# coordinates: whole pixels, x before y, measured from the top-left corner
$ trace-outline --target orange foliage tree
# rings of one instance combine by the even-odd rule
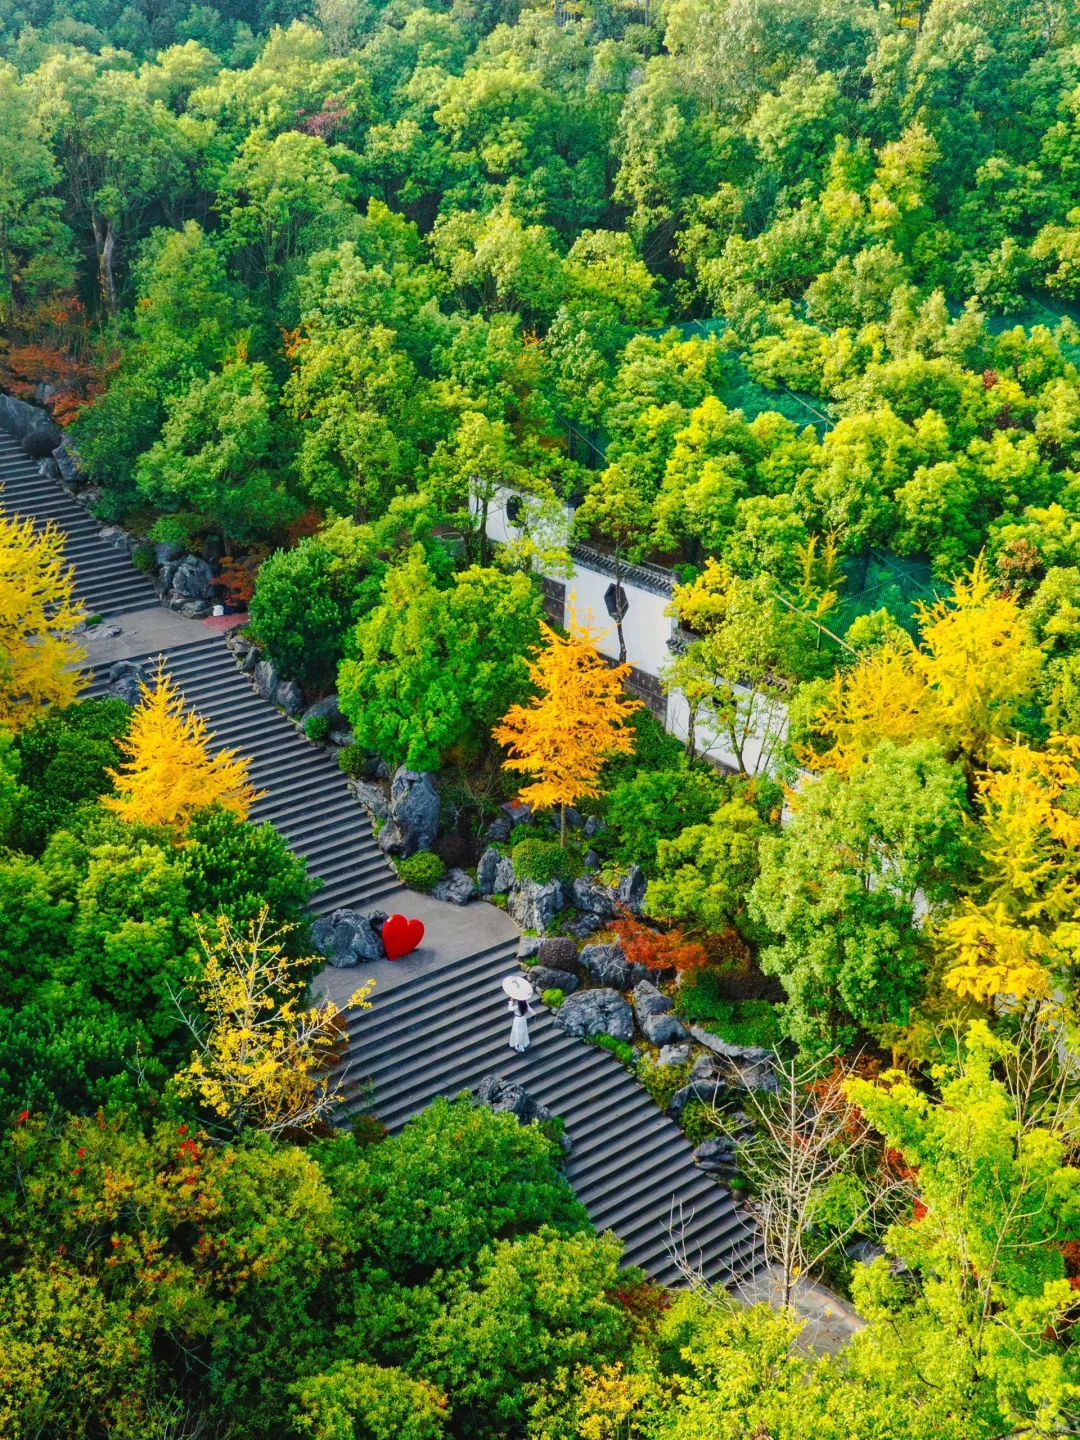
[[[64,536],[51,521],[43,530],[35,530],[32,520],[9,516],[0,510],[0,726],[14,731],[38,717],[44,705],[68,706],[86,682],[75,667],[86,654],[70,633],[85,616],[73,594],[73,569],[63,562]]]
[[[119,771],[109,771],[117,792],[101,802],[126,820],[184,829],[195,811],[216,803],[244,818],[258,796],[247,775],[250,761],[229,748],[212,755],[208,747],[212,739],[201,716],[186,711],[185,701],[160,663],[153,688],[142,686],[142,703],[135,709],[127,737],[119,742],[127,758]]]
[[[541,622],[541,631],[546,644],[529,666],[530,678],[540,693],[526,705],[514,705],[492,731],[494,738],[511,751],[504,768],[537,777],[520,790],[521,798],[538,810],[559,806],[562,813],[562,839],[565,844],[565,808],[578,800],[600,794],[596,780],[608,756],[633,751],[634,737],[626,722],[641,702],[627,698],[623,689],[630,665],[609,666],[595,647],[596,633],[587,625],[579,624],[571,608],[570,632],[563,637]]]
[[[704,947],[698,942],[688,939],[681,927],[662,933],[652,929],[625,913],[609,927],[618,935],[627,960],[632,964],[642,964],[651,969],[659,970],[671,968],[681,971],[700,969],[708,963],[708,955]]]

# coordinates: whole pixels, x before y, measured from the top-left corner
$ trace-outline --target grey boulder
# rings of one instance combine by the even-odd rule
[[[694,1160],[703,1171],[718,1178],[730,1180],[740,1171],[736,1143],[729,1136],[716,1136],[703,1141],[693,1152]]]
[[[74,486],[78,478],[78,460],[65,439],[53,450],[53,455],[63,481],[67,486]]]
[[[568,997],[555,1015],[555,1024],[569,1034],[581,1038],[593,1038],[603,1034],[629,1043],[633,1037],[633,1013],[629,1004],[615,989],[602,988],[577,992]]]
[[[461,906],[466,905],[476,898],[478,892],[476,885],[470,876],[461,868],[452,868],[432,887],[431,894],[435,899]]]
[[[533,881],[526,881],[512,894],[508,906],[509,912],[522,929],[543,932],[547,929],[562,906],[562,888],[558,880],[542,885]]]
[[[731,1045],[699,1026],[690,1026],[690,1034],[717,1057],[726,1076],[733,1084],[745,1089],[778,1093],[780,1087],[774,1064],[775,1057],[772,1051],[763,1047]]]
[[[139,704],[141,697],[141,684],[149,684],[149,676],[146,670],[130,660],[122,660],[113,665],[108,672],[108,683],[105,693],[107,697],[118,698],[133,707]]]
[[[303,690],[295,680],[287,680],[278,685],[276,695],[276,703],[290,717],[296,716],[303,709]]]
[[[566,934],[580,940],[586,940],[595,933],[603,928],[604,922],[596,915],[586,914],[568,923],[564,926]]]
[[[516,954],[519,960],[528,959],[537,955],[542,940],[540,936],[522,934],[519,938]]]
[[[661,1047],[657,1063],[661,1067],[680,1066],[688,1062],[690,1055],[690,1046],[686,1044],[668,1044]]]
[[[430,849],[436,837],[440,806],[439,797],[429,773],[416,772],[400,767],[394,774],[391,785],[388,818],[378,837],[379,848],[386,854],[407,857],[421,850]]]
[[[313,718],[327,718],[331,731],[347,727],[348,723],[340,709],[337,695],[330,695],[308,706],[303,712],[300,722],[304,723]]]
[[[504,815],[509,821],[512,829],[524,824],[530,824],[533,819],[533,812],[530,806],[520,803],[507,802],[500,807]]]
[[[697,1100],[708,1106],[715,1107],[723,1103],[730,1093],[729,1087],[724,1079],[715,1073],[707,1057],[700,1057],[692,1068],[687,1085],[681,1088],[672,1098],[668,1107],[668,1113],[676,1122],[680,1119],[687,1104],[692,1100]]]
[[[254,667],[253,676],[255,688],[262,697],[273,704],[276,698],[279,684],[276,670],[271,662],[264,660],[259,660]]]
[[[542,1123],[552,1118],[551,1111],[528,1094],[524,1087],[517,1083],[508,1081],[494,1074],[489,1074],[482,1079],[472,1092],[475,1103],[488,1108],[497,1113],[512,1113],[521,1124]]]
[[[172,575],[171,588],[173,598],[182,601],[198,600],[209,601],[213,594],[212,584],[213,574],[209,565],[199,557],[189,555],[178,564]]]
[[[537,965],[529,973],[529,978],[538,994],[542,995],[545,990],[558,989],[567,995],[576,991],[580,984],[578,977],[570,972]]]
[[[380,937],[367,917],[354,910],[342,908],[316,920],[311,927],[312,944],[327,958],[329,964],[339,968],[348,968],[358,965],[361,961],[370,962],[386,958]]]
[[[358,801],[368,812],[373,819],[386,819],[389,813],[389,807],[384,793],[377,785],[363,781],[357,780],[350,783],[350,788]]]
[[[594,914],[602,918],[613,918],[617,912],[611,890],[583,876],[574,880],[571,886],[571,901],[577,909]]]
[[[550,1109],[533,1098],[521,1085],[493,1074],[484,1077],[472,1093],[475,1104],[482,1105],[497,1113],[512,1113],[521,1125],[534,1124],[541,1125],[553,1119]],[[572,1154],[572,1143],[570,1137],[564,1130],[557,1138],[564,1156]]]
[[[587,945],[581,952],[580,961],[591,977],[603,985],[613,987],[618,990],[628,990],[640,981],[648,978],[650,972],[644,965],[628,963],[621,945],[617,943]]]
[[[507,893],[515,883],[512,860],[490,845],[480,857],[477,869],[477,883],[479,891],[482,895],[499,894]]]
[[[657,1046],[681,1043],[689,1040],[689,1032],[679,1020],[669,1014],[673,1001],[662,993],[649,980],[642,980],[634,988],[634,1008],[640,1029],[647,1040]]]
[[[636,915],[641,915],[648,881],[639,866],[633,865],[619,882],[616,891],[616,899],[619,905],[629,910]]]
[[[509,841],[513,827],[511,820],[507,815],[501,815],[490,823],[485,832],[485,837],[489,842],[500,843],[505,843]]]
[[[156,567],[160,568],[168,564],[177,564],[183,557],[185,553],[183,545],[173,542],[159,542],[154,545],[154,554]]]

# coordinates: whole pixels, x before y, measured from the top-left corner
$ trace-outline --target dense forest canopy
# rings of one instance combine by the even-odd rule
[[[307,508],[372,520],[418,490],[446,517],[483,472],[566,498],[596,492],[594,538],[610,535],[613,513],[635,504],[634,549],[687,565],[720,555],[739,573],[780,572],[810,534],[834,535],[843,555],[873,547],[930,559],[946,577],[982,548],[1014,544],[1028,512],[1067,500],[1074,434],[1075,166],[1077,51],[1069,9],[934,4],[925,11],[806,3],[524,9],[328,3],[312,17],[95,10],[79,20],[13,12],[5,19],[3,309],[11,335],[10,379],[42,379],[41,344],[64,352],[77,402],[109,390],[78,417],[76,441],[117,512],[151,509],[163,534],[223,529],[230,542],[274,541]],[[246,49],[221,40],[234,21],[258,37]]]

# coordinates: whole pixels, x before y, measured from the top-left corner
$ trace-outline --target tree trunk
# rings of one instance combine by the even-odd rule
[[[116,238],[116,229],[113,223],[97,213],[92,212],[92,222],[96,248],[98,253],[99,281],[103,298],[107,308],[111,314],[115,312],[117,307],[114,265]]]
[[[488,501],[486,497],[482,500],[480,519],[479,563],[482,568],[487,565],[487,546],[488,540],[486,527],[488,515]]]
[[[561,806],[560,844],[565,849],[566,831],[566,806],[564,802]]]
[[[626,664],[626,649],[622,621],[622,606],[623,592],[621,580],[620,548],[617,542],[615,549],[616,624],[619,644],[619,664]]]

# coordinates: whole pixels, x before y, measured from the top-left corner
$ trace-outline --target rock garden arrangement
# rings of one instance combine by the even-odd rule
[[[555,1024],[571,1035],[607,1047],[635,1073],[663,1111],[687,1133],[700,1168],[738,1191],[742,1181],[737,1162],[737,1144],[754,1128],[744,1106],[749,1091],[773,1093],[778,1089],[771,1047],[733,1044],[688,1018],[694,1007],[683,1000],[693,992],[693,973],[668,966],[650,966],[628,958],[628,951],[643,951],[643,936],[654,933],[623,910],[611,912],[616,929],[605,928],[584,943],[569,935],[549,937],[523,934],[519,943],[520,964],[545,1003],[555,1000]]]

